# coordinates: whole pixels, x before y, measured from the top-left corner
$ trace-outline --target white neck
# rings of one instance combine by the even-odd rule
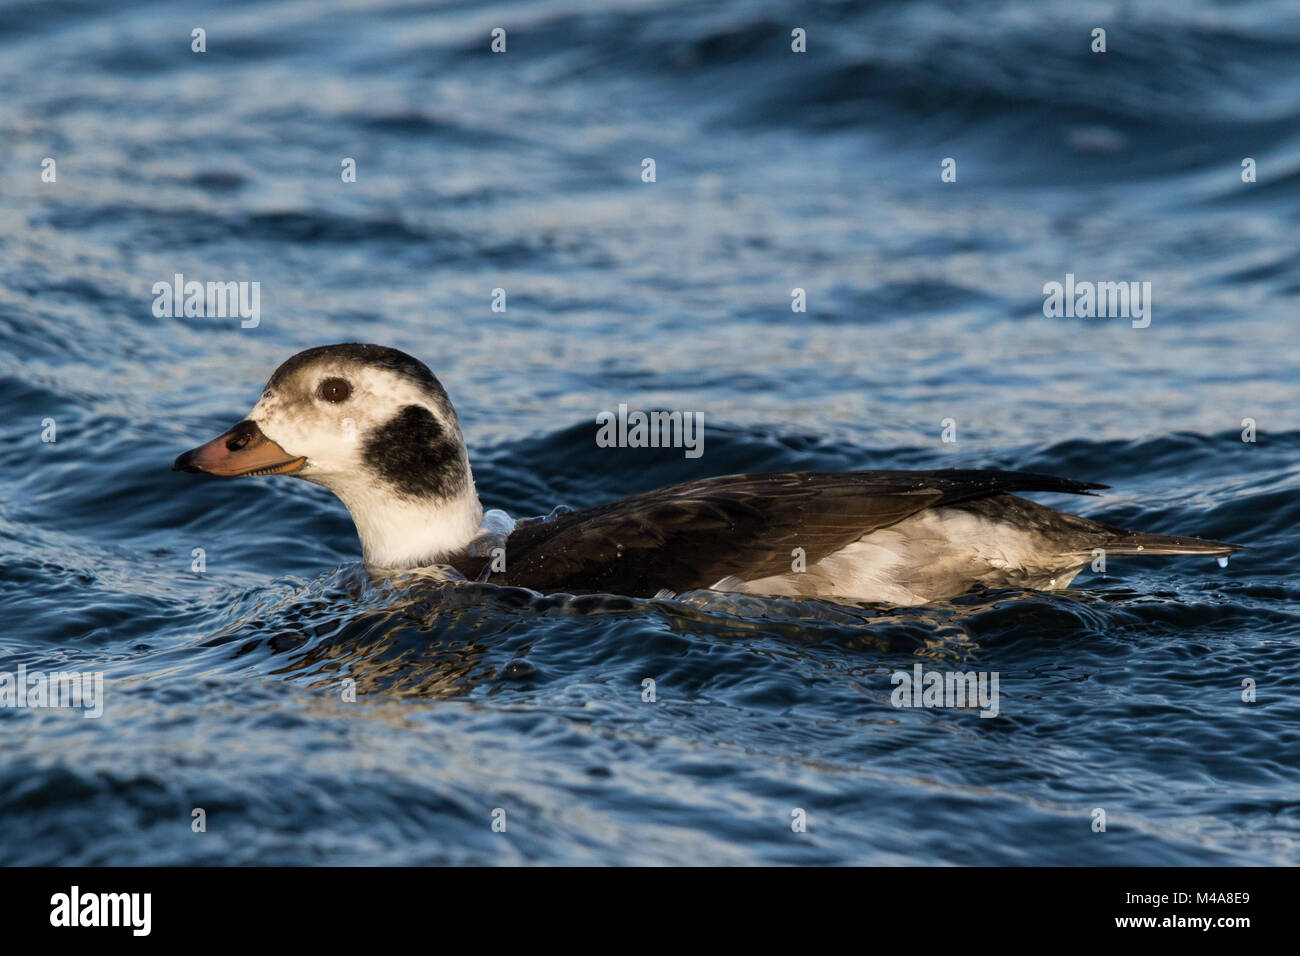
[[[326,484],[343,502],[351,514],[362,545],[364,561],[369,565],[383,568],[406,569],[445,563],[447,557],[465,548],[476,536],[483,518],[483,511],[470,477],[464,492],[453,500],[397,498],[382,485],[365,482],[350,482]]]

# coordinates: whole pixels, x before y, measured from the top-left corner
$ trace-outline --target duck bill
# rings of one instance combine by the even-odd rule
[[[227,477],[293,473],[302,467],[307,458],[290,455],[279,445],[265,436],[255,422],[246,419],[218,437],[179,456],[173,464],[173,470]]]

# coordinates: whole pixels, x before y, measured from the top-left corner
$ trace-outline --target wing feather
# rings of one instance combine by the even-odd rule
[[[790,571],[794,548],[802,548],[809,566],[861,537],[930,507],[1017,491],[1046,491],[1084,494],[1105,486],[1029,473],[948,469],[936,471],[770,473],[703,479],[643,493],[547,521],[522,524],[506,542],[506,571],[488,579],[538,590],[651,596],[660,591],[680,592],[710,586],[727,577],[749,580]]]

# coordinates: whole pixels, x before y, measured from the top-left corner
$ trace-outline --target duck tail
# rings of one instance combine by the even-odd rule
[[[1238,551],[1245,550],[1242,546],[1206,539],[1127,531],[1116,529],[1113,537],[1099,544],[1110,555],[1169,555],[1200,554],[1224,558]]]

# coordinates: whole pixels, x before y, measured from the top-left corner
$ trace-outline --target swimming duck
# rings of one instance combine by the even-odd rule
[[[702,589],[778,597],[797,596],[914,605],[952,598],[978,587],[1063,588],[1097,556],[1200,554],[1224,559],[1238,547],[1216,541],[1131,531],[1058,511],[1017,496],[1013,492],[1091,493],[1104,485],[1038,474],[998,470],[791,472],[726,476],[690,481],[539,521],[515,523],[494,511],[485,520],[456,413],[441,383],[422,362],[394,348],[350,343],[308,349],[289,358],[274,372],[249,416],[224,434],[178,457],[172,469],[220,476],[291,475],[326,487],[339,497],[354,519],[366,564],[383,570],[449,565],[467,577],[548,592],[661,596]]]

